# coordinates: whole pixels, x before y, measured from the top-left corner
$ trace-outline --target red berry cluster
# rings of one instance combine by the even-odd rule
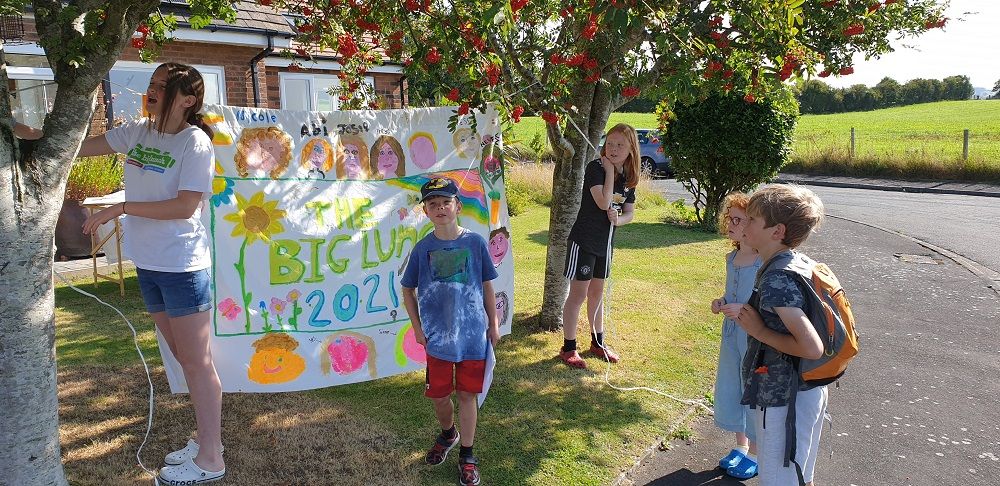
[[[947,17],[939,19],[932,19],[925,22],[925,28],[928,29],[938,28],[942,28],[946,25],[948,18]]]
[[[359,49],[352,35],[348,34],[342,34],[337,37],[338,43],[338,51],[341,55],[344,61],[351,59],[354,55],[358,53]]]
[[[843,36],[848,37],[858,35],[864,32],[865,30],[864,26],[860,24],[853,24],[846,28],[843,32]]]
[[[140,35],[140,37],[132,37],[131,42],[132,47],[138,49],[143,49],[146,45],[148,36],[150,32],[149,26],[144,23],[138,25],[136,30]]]
[[[542,117],[545,122],[549,124],[557,124],[561,118],[555,113],[546,111],[542,113]]]
[[[520,122],[521,117],[525,111],[523,107],[519,105],[514,107],[511,113],[512,118],[515,123]]]
[[[623,97],[631,98],[639,96],[640,92],[639,88],[635,86],[630,86],[623,88],[621,93]]]
[[[588,19],[588,23],[581,32],[581,37],[588,40],[592,40],[595,36],[598,30],[597,17],[595,14],[590,14]]]
[[[437,47],[432,47],[428,52],[425,57],[426,63],[433,65],[438,63],[442,60],[442,55],[438,51]]]
[[[529,3],[529,0],[510,0],[510,5],[512,13],[516,13],[523,8]]]

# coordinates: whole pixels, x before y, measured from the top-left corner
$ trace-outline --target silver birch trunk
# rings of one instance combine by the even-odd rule
[[[62,466],[59,440],[54,317],[53,250],[54,231],[71,165],[88,130],[99,84],[121,53],[126,42],[140,21],[145,20],[160,2],[107,2],[108,20],[97,34],[103,41],[86,43],[71,53],[67,49],[83,36],[76,19],[60,17],[61,3],[51,0],[34,0],[36,27],[53,70],[58,89],[52,110],[44,121],[44,137],[34,142],[20,142],[13,136],[6,67],[0,50],[0,133],[0,301],[0,466],[0,483],[18,485],[67,485]]]
[[[568,292],[568,282],[563,274],[567,247],[567,239],[574,223],[581,204],[583,178],[586,164],[597,157],[597,149],[612,108],[612,97],[608,90],[593,84],[578,87],[578,94],[573,100],[579,111],[573,118],[573,123],[568,120],[561,134],[555,125],[546,125],[549,141],[557,157],[553,174],[552,194],[542,307],[539,316],[539,327],[545,329],[556,329],[562,326],[562,308]]]

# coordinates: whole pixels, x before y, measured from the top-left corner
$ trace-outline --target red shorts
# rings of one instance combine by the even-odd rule
[[[448,396],[455,390],[471,393],[482,393],[485,371],[485,360],[467,360],[456,363],[435,358],[427,354],[426,381],[425,396],[432,398],[443,398]]]

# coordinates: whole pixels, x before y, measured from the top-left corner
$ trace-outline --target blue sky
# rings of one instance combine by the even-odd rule
[[[952,0],[946,14],[950,19],[945,29],[934,29],[917,38],[892,42],[897,51],[883,55],[880,59],[869,60],[856,56],[854,74],[837,78],[832,76],[823,80],[836,87],[844,87],[856,84],[873,85],[887,75],[902,83],[914,78],[940,79],[953,75],[968,75],[974,87],[991,89],[1000,76],[1000,0]]]

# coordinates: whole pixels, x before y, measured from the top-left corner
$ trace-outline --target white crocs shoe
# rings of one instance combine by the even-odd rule
[[[199,444],[192,439],[189,439],[186,446],[179,450],[170,453],[165,456],[164,463],[167,465],[179,465],[190,459],[196,457],[199,451]],[[220,453],[224,452],[224,447],[221,448]]]
[[[202,470],[192,459],[188,459],[181,464],[177,465],[166,466],[160,469],[158,479],[165,484],[170,486],[202,484],[219,480],[223,478],[226,471],[224,467],[221,471],[214,472]]]

